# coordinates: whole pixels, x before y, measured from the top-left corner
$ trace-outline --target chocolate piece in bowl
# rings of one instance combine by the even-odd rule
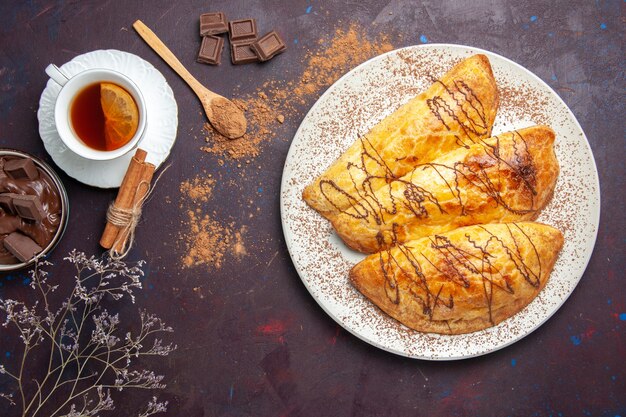
[[[3,242],[6,249],[22,262],[26,262],[42,251],[42,248],[34,241],[29,237],[18,232],[14,232],[5,237],[4,242]]]
[[[231,60],[233,64],[238,65],[252,63],[260,61],[256,54],[251,48],[251,43],[231,43]]]
[[[221,56],[224,45],[224,41],[223,38],[218,37],[210,35],[203,38],[197,60],[198,62],[203,63],[214,65],[219,65],[221,61]]]
[[[2,193],[4,194],[0,194],[0,210],[4,211],[5,214],[11,215],[15,214],[15,209],[13,203],[13,198],[18,195],[17,194],[9,193]]]
[[[286,49],[286,45],[280,37],[277,32],[271,31],[251,44],[251,48],[262,62],[266,61],[272,58],[276,55],[281,53]]]
[[[24,219],[36,221],[40,221],[47,216],[38,197],[34,195],[18,195],[13,197],[13,206],[17,215]]]
[[[5,161],[3,169],[6,174],[11,178],[17,180],[23,179],[34,180],[38,178],[39,174],[37,169],[32,159],[24,158],[19,159],[14,159]]]
[[[16,270],[29,265],[34,261],[33,252],[38,247],[36,254],[45,254],[52,250],[61,237],[67,223],[69,202],[63,184],[54,171],[43,162],[34,157],[19,151],[4,149],[0,151],[0,272]],[[21,237],[11,237],[5,245],[5,239],[17,232]],[[31,171],[33,165],[36,172]]]
[[[232,21],[228,22],[229,30],[229,38],[231,43],[246,42],[250,42],[256,40],[257,34],[256,19],[252,18],[244,19]]]
[[[222,12],[212,12],[210,13],[205,13],[200,15],[200,35],[203,36],[220,34],[228,32],[228,24],[226,20],[225,14]]]

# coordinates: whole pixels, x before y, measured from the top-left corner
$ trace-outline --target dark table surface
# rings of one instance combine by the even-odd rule
[[[167,340],[176,342],[178,349],[164,360],[148,364],[166,377],[167,388],[158,395],[170,403],[168,416],[438,416],[451,415],[626,416],[626,301],[624,289],[625,217],[624,196],[624,20],[626,5],[623,1],[449,1],[415,2],[406,0],[329,2],[289,1],[24,1],[6,0],[0,3],[0,145],[28,151],[50,162],[37,131],[38,100],[48,80],[43,70],[49,62],[61,64],[80,54],[97,49],[119,49],[139,55],[161,71],[174,91],[179,111],[178,137],[169,159],[171,167],[161,179],[143,213],[131,259],[146,259],[144,286],[135,305],[118,306],[121,315],[133,313],[138,306],[157,313],[176,330]],[[152,28],[203,84],[227,96],[254,94],[268,80],[300,82],[308,54],[324,48],[318,41],[351,24],[373,41],[385,33],[394,47],[427,43],[458,43],[486,49],[505,56],[534,72],[557,92],[577,117],[593,150],[600,177],[602,213],[595,250],[583,278],[564,306],[538,330],[511,346],[479,358],[450,362],[432,362],[402,358],[375,348],[346,332],[321,310],[300,281],[285,247],[279,213],[279,192],[282,169],[291,140],[302,119],[326,86],[305,97],[273,138],[262,143],[259,154],[243,160],[202,152],[204,115],[189,88],[132,30],[133,21],[139,18]],[[197,26],[199,13],[222,10],[231,18],[256,17],[261,32],[275,27],[284,37],[289,50],[266,64],[233,67],[226,57],[218,68],[195,62],[199,41]],[[210,199],[194,206],[220,224],[246,231],[242,239],[248,253],[242,256],[233,250],[226,250],[221,264],[183,268],[189,204],[179,189],[183,180],[211,174],[219,180]],[[71,202],[71,220],[62,242],[49,258],[56,264],[55,277],[64,276],[63,256],[74,248],[99,256],[98,241],[108,203],[116,196],[116,190],[101,190],[81,184],[53,165],[61,175]],[[27,298],[24,272],[0,275],[0,297]],[[0,362],[11,367],[18,354],[18,344],[0,331]],[[133,415],[137,399],[131,391],[113,393],[118,409],[110,415]],[[60,282],[62,289],[71,287],[69,278]]]

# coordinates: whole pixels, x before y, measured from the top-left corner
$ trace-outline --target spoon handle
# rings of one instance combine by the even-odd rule
[[[212,95],[216,95],[216,94],[207,89],[195,79],[177,58],[152,30],[147,27],[140,19],[134,22],[133,27],[144,40],[190,87],[191,87],[198,96],[202,95],[206,95],[207,92]]]

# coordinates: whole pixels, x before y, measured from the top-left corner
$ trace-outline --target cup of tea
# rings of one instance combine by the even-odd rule
[[[65,74],[54,64],[50,64],[45,70],[52,80],[61,86],[61,90],[57,98],[54,112],[56,128],[63,143],[73,152],[85,158],[93,160],[110,160],[122,156],[137,146],[144,134],[146,127],[146,104],[139,88],[132,80],[123,74],[110,69],[89,69],[70,77]]]

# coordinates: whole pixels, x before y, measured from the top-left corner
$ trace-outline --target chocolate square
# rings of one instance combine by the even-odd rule
[[[255,42],[251,44],[251,48],[262,62],[266,61],[270,59],[276,55],[282,52],[286,49],[286,45],[280,37],[275,31],[271,31],[259,39]]]
[[[228,22],[229,30],[229,38],[231,43],[246,42],[250,42],[256,40],[257,34],[256,19],[252,18],[244,19],[232,21]]]
[[[15,180],[24,179],[34,180],[39,177],[39,173],[32,159],[26,158],[20,158],[18,159],[13,159],[6,161],[3,168],[5,173],[10,177]]]
[[[233,64],[238,65],[251,63],[258,62],[258,58],[254,51],[250,47],[251,43],[231,43],[231,60]]]
[[[46,215],[44,210],[38,197],[33,195],[17,195],[13,197],[13,204],[16,214],[20,216],[21,218],[30,220],[39,221],[43,219]]]
[[[224,39],[216,36],[208,35],[203,38],[197,60],[198,62],[203,63],[214,65],[219,65],[221,61],[221,56],[224,45]]]
[[[0,209],[2,209],[6,214],[13,215],[16,213],[15,210],[13,203],[13,199],[15,196],[19,196],[18,194],[8,193],[2,193],[4,194],[0,194]]]
[[[200,15],[200,35],[203,36],[220,34],[228,32],[228,25],[225,16],[223,12],[215,12],[211,13],[205,13]]]
[[[18,232],[14,232],[7,236],[6,236],[3,243],[6,249],[22,262],[26,262],[42,251],[42,248],[34,241],[29,237]]]

